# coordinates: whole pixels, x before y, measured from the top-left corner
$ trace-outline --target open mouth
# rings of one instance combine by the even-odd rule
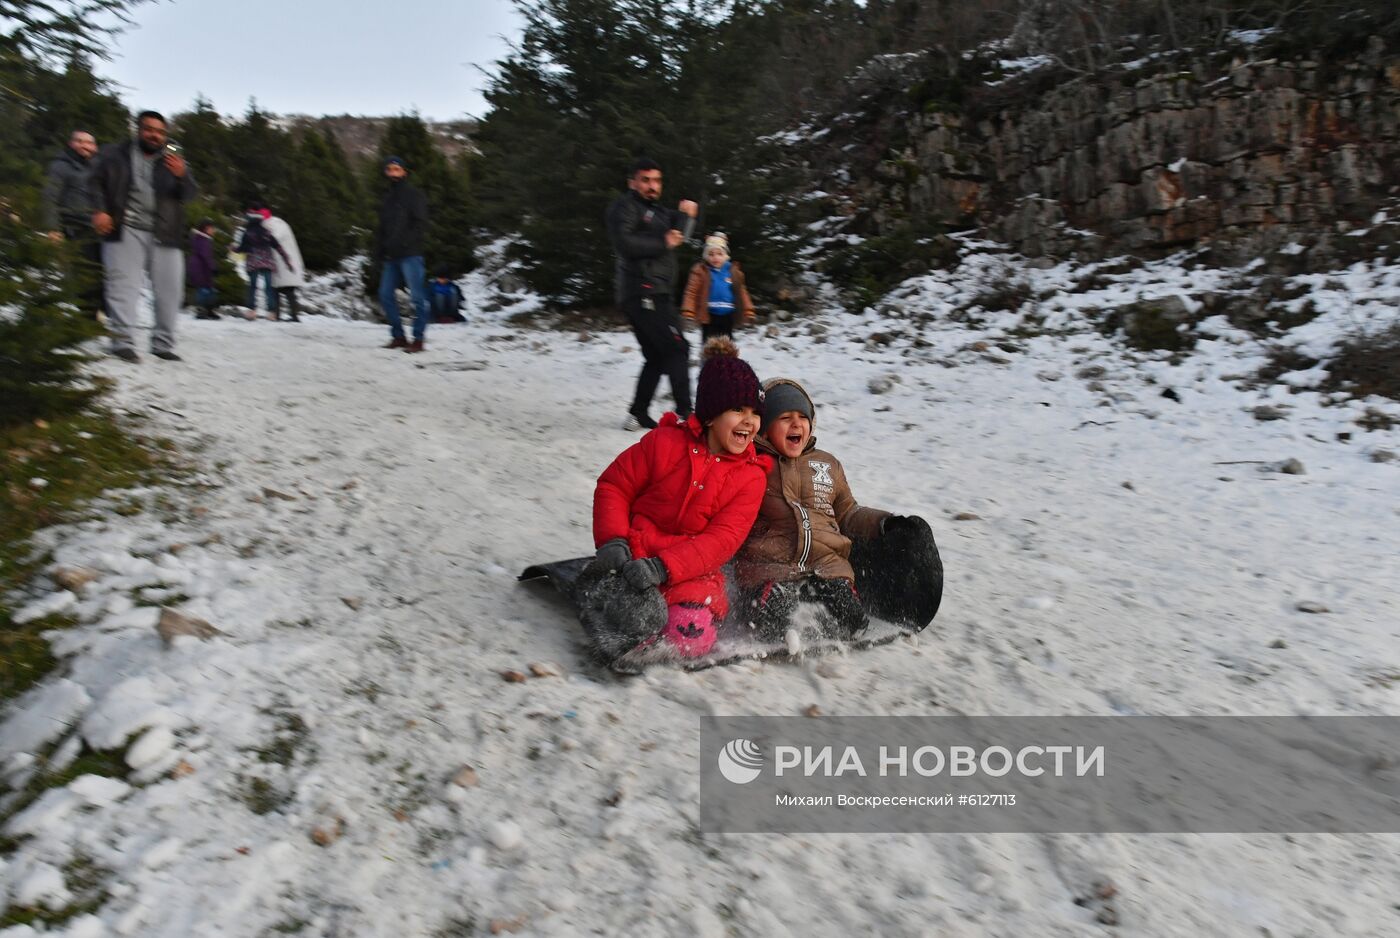
[[[795,446],[801,444],[803,437],[802,433],[789,433],[786,438],[788,444]]]

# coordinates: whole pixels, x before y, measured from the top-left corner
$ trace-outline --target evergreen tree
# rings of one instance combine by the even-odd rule
[[[44,165],[75,128],[89,129],[101,140],[121,139],[129,134],[125,110],[86,64],[104,52],[102,42],[112,31],[97,25],[108,13],[119,17],[133,4],[124,0],[87,0],[80,9],[68,3],[7,0],[0,9],[0,108],[0,192],[0,422],[9,423],[60,416],[80,409],[100,393],[100,386],[83,376],[81,344],[97,334],[96,324],[79,313],[73,303],[69,283],[59,264],[60,250],[34,231]]]
[[[99,394],[101,387],[83,375],[82,366],[91,359],[79,347],[100,332],[98,326],[74,307],[68,281],[57,264],[58,250],[0,201],[0,423],[12,425],[40,418],[50,419],[77,411]]]
[[[309,128],[298,136],[278,128],[254,103],[243,121],[229,124],[202,97],[196,98],[194,110],[177,115],[172,127],[200,181],[201,197],[187,207],[191,224],[205,216],[231,220],[235,231],[241,225],[242,212],[255,200],[266,204],[290,223],[295,231],[307,268],[313,271],[331,270],[359,246],[363,233],[357,223],[362,214],[362,199],[356,177],[333,134]]]
[[[31,93],[40,106],[32,112],[26,128],[30,141],[41,157],[66,143],[73,129],[84,129],[92,133],[99,143],[119,142],[131,138],[131,129],[127,110],[109,89],[106,82],[95,75],[88,60],[75,55],[67,61],[62,71],[39,70],[35,75]]]
[[[194,103],[194,110],[174,115],[171,126],[171,137],[183,148],[184,156],[197,175],[201,200],[211,207],[209,214],[229,215],[239,209],[233,192],[236,174],[232,153],[230,129],[208,99],[199,94]]]
[[[292,166],[292,196],[282,205],[274,206],[294,229],[307,268],[315,272],[333,269],[358,246],[363,231],[356,224],[362,212],[357,182],[333,133],[313,129],[304,133],[297,146]]]
[[[781,172],[780,149],[763,138],[784,125],[784,118],[760,80],[771,61],[783,18],[772,10],[736,6],[725,18],[714,20],[691,18],[684,25],[685,34],[693,39],[685,49],[675,90],[689,143],[679,177],[700,204],[699,232],[723,231],[729,236],[731,248],[750,274],[750,288],[762,304],[769,300],[795,265],[791,221],[773,204],[778,195],[791,190],[789,175]],[[698,261],[700,251],[681,249],[684,257]]]
[[[130,133],[124,109],[105,83],[91,71],[90,62],[107,54],[106,40],[125,19],[126,10],[143,0],[85,0],[80,4],[50,0],[6,0],[0,7],[0,141],[0,192],[13,206],[31,203],[43,176],[44,164],[66,142],[72,129],[88,129],[102,142],[125,138]]]
[[[602,221],[606,206],[625,186],[625,167],[639,154],[657,159],[665,169],[668,201],[684,192],[684,143],[677,131],[673,82],[684,37],[661,8],[638,0],[542,0],[518,4],[527,21],[523,37],[514,54],[501,64],[485,95],[492,108],[477,133],[484,157],[482,189],[492,192],[487,210],[497,230],[520,235],[510,252],[521,261],[530,285],[554,301],[572,304],[608,303],[613,261]]]
[[[482,213],[494,229],[517,236],[510,253],[521,261],[531,286],[554,301],[575,306],[610,303],[613,261],[602,219],[606,204],[625,188],[625,168],[636,156],[647,155],[663,165],[665,205],[687,197],[701,202],[700,231],[726,229],[751,270],[767,269],[770,283],[791,264],[792,249],[770,205],[781,181],[752,172],[761,161],[759,138],[776,128],[775,111],[761,89],[779,27],[768,4],[736,4],[723,16],[629,0],[542,0],[519,3],[527,24],[520,44],[498,68],[485,95],[493,107],[476,135],[483,152]],[[760,274],[750,284],[761,294],[766,280]]]
[[[260,110],[255,101],[250,101],[248,111],[243,120],[230,128],[227,141],[228,157],[232,163],[232,181],[230,194],[240,209],[255,201],[281,206],[287,205],[293,194],[292,173],[295,156],[295,143],[290,133],[273,125],[267,113]]]

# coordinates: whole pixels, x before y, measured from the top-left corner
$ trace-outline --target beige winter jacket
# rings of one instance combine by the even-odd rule
[[[756,449],[773,457],[776,465],[769,473],[764,499],[751,531],[735,558],[736,579],[745,588],[754,588],[770,580],[785,581],[811,574],[824,578],[844,578],[854,582],[854,572],[849,562],[852,538],[870,539],[878,536],[881,522],[890,512],[859,506],[852,495],[841,463],[829,453],[815,448],[815,437],[810,439],[803,453],[794,459],[780,456],[764,436],[757,438]],[[779,379],[801,389],[795,380]]]

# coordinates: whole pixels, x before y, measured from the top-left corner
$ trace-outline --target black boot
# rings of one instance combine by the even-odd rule
[[[747,606],[737,618],[750,628],[757,639],[768,642],[781,642],[792,622],[799,598],[799,590],[796,583],[782,583],[771,581],[762,586],[748,597]]]
[[[856,593],[854,586],[844,578],[823,579],[812,577],[803,583],[802,599],[819,604],[822,608],[818,617],[828,637],[848,642],[865,630],[869,624],[869,618]]]

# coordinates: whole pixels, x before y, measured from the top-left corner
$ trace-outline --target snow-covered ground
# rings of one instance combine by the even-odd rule
[[[817,438],[842,459],[860,501],[930,519],[948,571],[943,611],[919,640],[834,660],[616,678],[588,663],[576,622],[549,594],[514,581],[528,563],[587,552],[594,477],[634,437],[618,429],[639,361],[629,334],[522,330],[499,313],[430,331],[424,356],[383,350],[384,328],[345,320],[182,322],[182,364],[108,365],[120,406],[149,413],[157,430],[183,443],[207,484],[145,493],[150,509],[46,531],[57,564],[101,573],[77,594],[34,591],[32,614],[63,607],[83,623],[54,637],[63,672],[16,703],[0,730],[0,771],[18,788],[41,753],[60,764],[88,748],[127,749],[128,781],[87,776],[45,794],[5,825],[15,847],[0,864],[0,905],[68,907],[81,877],[98,883],[106,901],[47,934],[98,936],[448,936],[514,932],[539,935],[1364,936],[1400,934],[1400,840],[1395,836],[700,835],[698,827],[699,714],[975,714],[1400,714],[1400,463],[1380,461],[1400,434],[1357,427],[1364,404],[1324,407],[1316,393],[1241,387],[1264,357],[1253,339],[1221,324],[1181,363],[1130,353],[1076,321],[1071,269],[1018,271],[1038,297],[1039,335],[1016,312],[986,313],[975,326],[942,318],[1006,275],[1005,257],[906,284],[891,304],[898,320],[833,313],[739,337],[759,375],[799,377],[818,401]],[[1129,299],[1200,288],[1201,274],[1161,265],[1125,274],[1107,291]],[[223,635],[163,643],[155,628],[162,603],[212,623]],[[1364,270],[1336,315],[1356,315],[1362,278],[1393,315],[1400,284],[1391,271]],[[1100,923],[1093,892],[1112,882],[1117,928]]]

